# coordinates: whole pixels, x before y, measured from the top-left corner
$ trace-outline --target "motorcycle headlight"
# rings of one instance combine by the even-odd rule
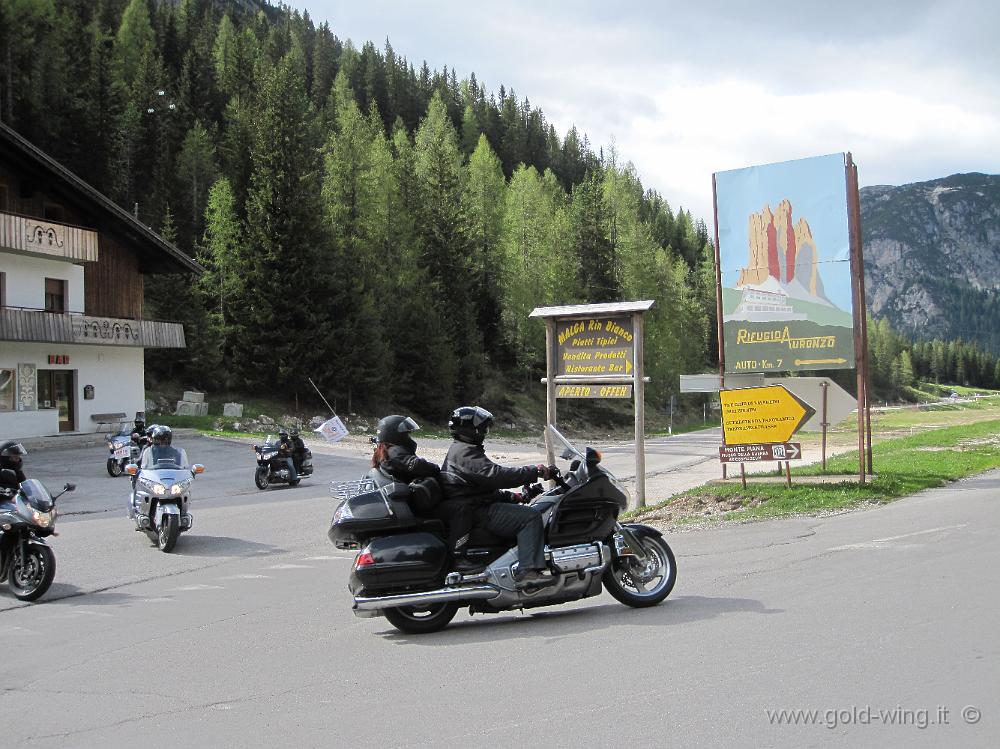
[[[35,525],[42,527],[49,527],[54,521],[54,513],[50,512],[43,512],[33,509],[31,518]]]
[[[187,491],[191,484],[193,480],[190,479],[173,484],[170,488],[170,495],[180,495]]]
[[[144,478],[139,480],[146,489],[155,495],[162,496],[166,494],[166,488],[163,484]]]

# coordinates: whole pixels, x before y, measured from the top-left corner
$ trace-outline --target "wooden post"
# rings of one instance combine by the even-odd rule
[[[556,322],[553,317],[545,318],[546,326],[546,420],[548,425],[557,426],[556,374]],[[555,465],[555,457],[553,441],[547,429],[545,433],[546,457],[547,465]]]
[[[865,408],[864,345],[862,320],[865,316],[864,301],[859,277],[864,273],[860,265],[857,226],[859,222],[859,217],[856,212],[857,202],[857,192],[856,175],[850,153],[848,153],[846,166],[847,198],[849,229],[850,260],[853,296],[853,332],[854,340],[858,419],[859,481],[862,485],[866,483],[866,450],[864,410]]]
[[[745,464],[740,463],[740,474],[741,478],[742,488],[746,489],[747,485],[745,471]]]
[[[791,480],[790,461],[785,461],[786,472],[787,482],[787,487],[791,488]]]
[[[867,445],[867,469],[869,476],[873,474],[873,467],[870,394],[871,388],[871,380],[868,345],[866,289],[864,275],[863,235],[862,230],[857,168],[851,158],[851,154],[847,154],[853,173],[856,218],[855,223],[856,241],[858,254],[860,303],[863,312],[862,316],[863,372],[863,379],[865,387],[865,414]]]
[[[823,380],[820,384],[822,391],[822,403],[821,424],[822,436],[821,441],[822,469],[825,471],[827,467],[827,455],[826,448],[827,444],[828,414],[827,408],[828,398],[828,391],[829,383]]]
[[[644,396],[643,359],[644,355],[643,336],[644,317],[642,313],[633,313],[634,352],[633,375],[635,406],[635,456],[636,478],[636,508],[645,507],[645,470],[644,447]]]

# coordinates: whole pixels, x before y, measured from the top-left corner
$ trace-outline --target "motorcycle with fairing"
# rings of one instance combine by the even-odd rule
[[[194,464],[189,467],[181,464],[176,460],[164,459],[152,463],[144,469],[135,464],[129,464],[125,470],[136,479],[128,503],[128,515],[135,525],[135,530],[144,532],[163,552],[173,551],[181,532],[190,530],[193,525],[193,515],[188,511],[192,484],[196,476],[204,472],[204,465]]]
[[[117,477],[125,473],[125,467],[131,463],[138,463],[142,448],[149,443],[148,437],[141,437],[139,443],[133,440],[133,428],[130,424],[121,427],[117,433],[108,433],[105,438],[109,451],[106,465],[108,473],[111,477]]]
[[[677,577],[674,554],[659,530],[644,524],[618,522],[618,517],[627,507],[627,493],[615,476],[601,464],[601,453],[589,447],[581,453],[551,425],[546,430],[565,460],[571,461],[568,472],[557,474],[554,487],[529,502],[544,516],[546,566],[555,581],[541,587],[520,587],[515,581],[517,547],[480,529],[473,530],[464,559],[456,560],[449,553],[443,524],[420,513],[427,505],[427,480],[409,485],[390,481],[374,468],[365,481],[333,487],[343,497],[334,514],[328,536],[339,549],[357,549],[348,585],[354,599],[353,612],[360,617],[385,616],[397,629],[414,634],[434,632],[447,626],[461,607],[468,606],[470,614],[492,613],[554,605],[595,596],[605,589],[620,602],[636,608],[657,605],[671,593]]]
[[[303,448],[300,466],[297,469],[297,476],[293,480],[287,461],[292,458],[291,453],[283,450],[281,440],[276,435],[267,435],[263,444],[250,446],[255,454],[257,462],[254,479],[257,489],[264,490],[274,483],[286,483],[292,486],[297,486],[303,477],[311,476],[313,472],[312,453],[308,448]]]
[[[56,509],[54,504],[60,495],[75,490],[75,484],[67,483],[59,494],[52,496],[39,480],[29,479],[20,483],[19,489],[0,492],[0,579],[6,579],[10,588],[18,599],[25,601],[35,601],[48,590],[54,578],[55,570],[55,555],[44,539],[55,534]],[[13,474],[9,478],[17,478],[11,469],[4,469],[4,474]]]

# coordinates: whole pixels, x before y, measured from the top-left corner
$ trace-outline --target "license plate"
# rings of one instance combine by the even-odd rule
[[[128,445],[115,449],[113,454],[114,458],[119,459],[129,458],[130,452]]]

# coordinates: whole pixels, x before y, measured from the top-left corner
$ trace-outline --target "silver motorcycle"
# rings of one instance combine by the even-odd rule
[[[175,460],[161,460],[141,470],[137,464],[126,465],[126,471],[136,479],[129,498],[128,509],[129,518],[135,523],[135,530],[144,532],[164,553],[173,550],[181,533],[191,529],[193,525],[193,517],[189,510],[189,503],[192,485],[196,476],[204,472],[205,468],[200,464],[194,464],[189,467],[180,465]]]

